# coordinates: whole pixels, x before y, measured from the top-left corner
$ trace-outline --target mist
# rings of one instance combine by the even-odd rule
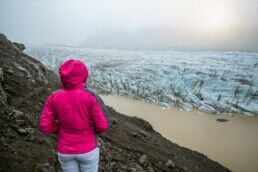
[[[258,51],[258,4],[256,0],[149,0],[143,0],[139,1],[135,0],[95,0],[93,1],[85,0],[0,0],[0,19],[1,17],[0,31],[13,40],[24,43],[28,45],[36,45],[53,44],[60,45],[99,48],[130,49],[156,49],[189,50],[229,50]]]

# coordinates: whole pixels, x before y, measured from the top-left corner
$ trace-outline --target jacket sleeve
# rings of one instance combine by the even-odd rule
[[[53,108],[51,104],[51,96],[49,96],[45,102],[41,115],[39,121],[39,130],[44,133],[47,134],[55,133],[59,130],[58,129],[56,121],[56,114],[54,112]]]
[[[102,99],[98,96],[94,94],[93,93],[92,102],[91,114],[94,122],[95,132],[98,133],[106,132],[108,130],[109,126],[109,114],[107,109]]]

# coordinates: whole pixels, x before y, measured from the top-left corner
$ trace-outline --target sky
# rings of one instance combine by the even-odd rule
[[[0,32],[5,34],[11,40],[24,43],[27,45],[35,45],[52,44],[98,48],[133,49],[151,49],[192,50],[225,50],[258,51],[258,0],[0,0]]]

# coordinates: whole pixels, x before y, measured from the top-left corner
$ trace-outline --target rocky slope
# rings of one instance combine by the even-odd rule
[[[0,167],[0,171],[59,171],[58,161],[56,156],[55,147],[56,136],[52,135],[46,136],[38,132],[37,127],[37,123],[43,101],[51,92],[59,87],[58,77],[53,73],[45,68],[40,62],[22,52],[24,45],[10,42],[3,34],[0,34],[0,133],[0,152],[1,156]],[[112,108],[108,107],[111,117],[111,127],[108,133],[99,135],[99,139],[101,150],[100,167],[100,171],[178,171],[229,171],[228,169],[209,159],[202,154],[179,146],[169,141],[153,130],[152,126],[144,120],[134,117],[129,117],[117,112]]]

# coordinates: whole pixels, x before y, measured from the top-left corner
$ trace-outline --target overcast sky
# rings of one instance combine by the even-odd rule
[[[0,31],[10,38],[11,40],[33,45],[44,44],[58,44],[102,48],[144,49],[182,49],[197,50],[201,49],[232,50],[258,51],[258,0],[0,0]]]

